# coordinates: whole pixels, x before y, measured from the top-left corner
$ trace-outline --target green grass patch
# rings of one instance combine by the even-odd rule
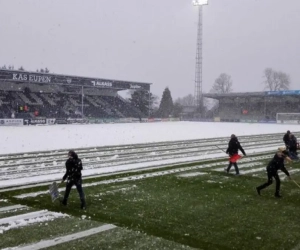
[[[300,188],[292,182],[282,181],[282,199],[274,198],[275,184],[262,191],[262,196],[257,195],[255,187],[263,183],[267,178],[263,170],[254,174],[258,177],[253,177],[252,173],[238,177],[211,170],[223,166],[219,165],[206,168],[138,180],[130,180],[84,188],[88,207],[87,211],[80,210],[80,201],[76,190],[72,190],[67,207],[61,206],[58,201],[52,204],[49,193],[37,197],[18,199],[11,196],[18,194],[39,191],[36,188],[9,192],[1,194],[12,202],[29,206],[38,209],[46,209],[65,213],[80,217],[84,214],[90,217],[90,223],[111,223],[124,228],[117,229],[116,238],[112,237],[116,229],[97,235],[56,246],[50,249],[85,249],[110,249],[105,247],[110,245],[114,249],[180,249],[186,246],[193,248],[206,249],[291,249],[297,245],[299,240],[298,234],[300,226],[296,219],[300,211]],[[103,177],[88,180],[93,182],[155,172],[216,162],[225,160],[221,159],[217,161],[210,161],[167,168],[116,175],[109,177]],[[205,175],[185,177],[179,177],[181,173],[205,172]],[[300,163],[295,163],[287,166],[288,170],[299,168]],[[294,180],[300,183],[300,173],[292,174]],[[261,160],[262,163],[266,166],[269,160]],[[147,243],[150,247],[153,242],[153,248],[147,248]],[[107,235],[106,239],[100,236]]]
[[[222,162],[227,160],[227,158],[220,158],[216,160],[209,160],[190,163],[186,164],[187,163],[167,166],[161,168],[157,167],[158,168],[144,169],[132,170],[132,171],[124,173],[119,173],[115,174],[113,173],[103,176],[101,176],[93,178],[84,178],[83,176],[84,181],[83,182],[84,184],[97,182],[102,181],[113,180],[115,179],[129,177],[142,174],[147,174],[154,173],[160,171],[167,171],[169,170],[183,168],[188,167],[199,166],[207,164]],[[24,188],[16,190],[10,191],[5,192],[3,195],[5,197],[9,197],[22,194],[26,192],[27,193],[43,191],[47,191],[49,185],[46,185],[41,183],[41,185],[34,187],[30,187],[26,188],[26,185]],[[259,153],[252,157],[257,157],[261,156],[270,155],[271,157],[270,153]],[[60,186],[64,188],[64,184]],[[62,177],[64,173],[65,172],[62,172]],[[266,163],[269,160],[265,160]]]
[[[12,205],[8,200],[8,199],[2,199],[0,202],[0,207],[8,206]],[[3,196],[1,197],[3,198]]]
[[[111,223],[162,238],[174,242],[192,247],[206,249],[290,249],[298,243],[298,234],[300,226],[296,219],[299,213],[300,195],[300,189],[290,182],[283,182],[282,187],[284,198],[280,199],[274,199],[274,185],[263,191],[261,197],[256,194],[255,188],[265,180],[248,176],[228,176],[222,173],[213,172],[209,174],[186,178],[170,175],[123,183],[97,186],[86,188],[88,208],[85,214],[95,220]],[[51,203],[49,197],[29,198],[22,201],[28,204],[62,211],[79,216],[83,213],[78,209],[79,199],[76,191],[72,191],[69,206],[65,208]]]
[[[14,216],[26,213],[32,212],[35,211],[29,208],[22,208],[20,209],[16,209],[8,211],[1,211],[0,214],[0,219],[3,218]]]
[[[97,221],[85,220],[81,220],[77,218],[62,218],[52,221],[48,221],[14,229],[7,231],[0,235],[0,248],[15,247],[21,245],[32,244],[44,239],[49,239],[54,238],[65,235],[78,232],[103,225]]]
[[[184,249],[189,250],[194,249],[186,246],[170,241],[158,237],[150,236],[144,233],[137,231],[127,230],[123,228],[117,228],[112,230],[107,231],[91,236],[78,240],[76,240],[62,244],[48,248],[46,250],[58,250],[81,249],[86,249],[105,250],[109,249],[120,250],[128,249],[133,250],[138,250],[161,249]]]

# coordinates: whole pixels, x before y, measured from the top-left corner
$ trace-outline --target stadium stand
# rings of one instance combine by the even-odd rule
[[[281,113],[300,113],[300,91],[296,90],[292,91],[271,91],[261,92],[239,93],[217,94],[210,93],[202,95],[205,97],[214,99],[219,101],[218,109],[215,114],[215,118],[219,119],[221,121],[237,121],[250,120],[255,122],[260,121],[276,121],[276,114]]]
[[[135,118],[147,117],[128,102],[118,95],[118,91],[127,89],[131,89],[143,91],[150,91],[150,84],[146,83],[141,83],[78,77],[18,71],[6,70],[0,70],[0,118],[32,118],[36,117],[51,118],[80,118],[84,117],[97,118],[126,118],[130,117]]]

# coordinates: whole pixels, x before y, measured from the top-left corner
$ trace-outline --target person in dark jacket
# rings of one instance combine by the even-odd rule
[[[267,187],[273,183],[273,178],[274,178],[276,182],[275,197],[279,198],[281,197],[280,192],[280,179],[278,175],[278,170],[282,171],[287,175],[289,179],[291,179],[290,175],[286,168],[285,167],[284,162],[286,159],[289,163],[293,161],[288,157],[288,153],[289,152],[284,149],[280,148],[278,152],[275,154],[273,158],[269,163],[266,168],[267,172],[267,176],[268,178],[267,182],[257,187],[256,188],[258,194],[261,195],[261,190]]]
[[[239,169],[236,162],[240,157],[238,154],[239,149],[243,154],[245,157],[246,155],[246,154],[244,150],[240,144],[237,137],[233,134],[232,133],[226,152],[230,157],[229,164],[226,170],[226,171],[228,174],[233,164],[236,172],[236,175],[239,175]]]
[[[66,171],[65,175],[64,175],[61,183],[63,183],[67,178],[66,188],[64,196],[62,203],[63,205],[67,205],[67,202],[72,186],[75,185],[79,194],[80,199],[81,203],[81,209],[85,209],[86,207],[85,197],[82,186],[82,176],[81,172],[83,168],[82,165],[81,159],[79,159],[77,154],[72,150],[67,154],[69,158],[66,162]]]
[[[297,142],[297,138],[293,135],[295,134],[290,133],[289,136],[289,151],[291,159],[296,160],[300,159],[298,157],[297,149],[298,147]]]
[[[290,137],[289,137],[291,133],[290,133],[289,129],[286,134],[283,136],[283,140],[287,149],[289,148],[290,141]]]

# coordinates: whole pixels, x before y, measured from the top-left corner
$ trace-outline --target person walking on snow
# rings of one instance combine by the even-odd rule
[[[299,160],[298,154],[297,151],[298,147],[297,138],[293,135],[295,134],[290,133],[289,136],[289,155],[292,160]]]
[[[290,142],[290,136],[291,132],[288,130],[286,134],[283,136],[283,140],[287,149],[289,148]]]
[[[66,162],[66,172],[62,179],[61,183],[63,183],[67,178],[66,188],[64,196],[62,203],[63,205],[67,205],[68,198],[71,190],[72,186],[75,185],[79,194],[80,199],[81,203],[81,209],[85,209],[86,207],[85,197],[82,186],[82,176],[81,172],[83,168],[82,165],[81,159],[79,159],[77,154],[72,150],[68,152],[68,159]]]
[[[244,150],[240,144],[237,137],[233,134],[232,133],[226,152],[230,156],[229,163],[228,167],[227,167],[226,171],[228,174],[233,164],[236,172],[236,175],[239,175],[239,169],[237,165],[237,160],[241,158],[241,157],[238,153],[239,149],[243,154],[245,157],[246,155],[246,154]]]
[[[267,166],[266,171],[267,169],[267,178],[268,178],[267,182],[257,187],[256,188],[258,195],[261,195],[261,190],[267,187],[273,183],[273,178],[275,179],[276,183],[275,193],[275,197],[279,198],[281,197],[280,192],[280,179],[278,175],[278,170],[282,171],[287,175],[290,180],[291,178],[289,173],[287,170],[284,165],[284,161],[287,160],[288,162],[292,162],[292,161],[288,156],[288,151],[284,148],[279,148],[279,150],[274,156]]]

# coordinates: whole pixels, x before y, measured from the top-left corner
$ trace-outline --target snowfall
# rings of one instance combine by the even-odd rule
[[[288,129],[292,132],[300,131],[300,125],[276,124],[218,123],[194,122],[161,122],[157,123],[145,123],[111,124],[77,125],[57,125],[35,126],[5,127],[1,127],[0,140],[0,154],[19,153],[50,150],[69,149],[85,147],[89,147],[130,144],[196,139],[222,137],[230,137],[234,132],[237,136],[258,134],[285,133]]]
[[[68,149],[84,147],[90,147],[154,142],[184,140],[221,137],[229,137],[233,133],[239,136],[246,135],[261,134],[280,133],[284,134],[288,130],[295,132],[300,131],[300,125],[262,124],[220,123],[178,122],[163,122],[159,123],[142,123],[120,124],[77,125],[60,125],[38,126],[6,127],[1,127],[0,140],[0,154],[19,153],[50,150]],[[44,222],[68,215],[43,210],[1,219],[0,224],[0,233],[15,228],[29,224],[39,222]],[[63,170],[61,174],[53,174],[37,176],[30,178],[23,178],[22,173],[18,178],[11,180],[2,180],[0,188],[6,188],[11,186],[32,184],[41,182],[58,180],[62,176]],[[139,168],[148,163],[139,163],[135,164],[97,169],[92,169],[90,174],[97,174],[114,171],[129,169]],[[97,185],[103,183],[127,181],[129,177],[112,180],[105,180],[97,183],[85,184],[82,186]],[[34,197],[39,195],[48,193],[50,191],[46,190],[45,191],[22,194],[17,198]],[[167,171],[152,174],[136,176],[137,179],[167,174]],[[157,161],[156,164],[177,162],[178,159]],[[206,156],[208,157],[224,155],[223,153]],[[16,205],[4,209],[16,209]],[[206,155],[200,157],[205,159]],[[176,170],[169,170],[173,173]],[[59,191],[63,191],[62,187]],[[195,169],[199,167],[194,166]]]

